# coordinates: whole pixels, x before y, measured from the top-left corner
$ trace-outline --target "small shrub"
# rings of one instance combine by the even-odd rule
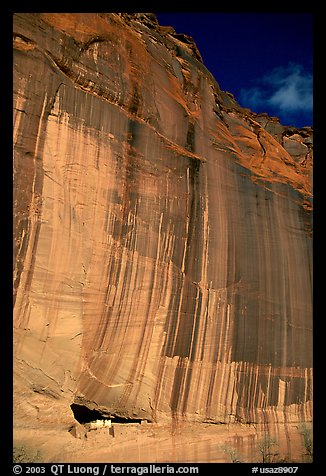
[[[299,432],[303,439],[303,443],[305,451],[304,455],[306,459],[310,462],[314,461],[313,460],[313,436],[312,431],[310,428],[309,429],[305,423],[300,423],[299,427],[298,428]]]
[[[38,450],[36,454],[31,452],[26,446],[22,445],[18,445],[13,447],[13,462],[16,463],[36,463],[41,461],[40,459],[40,455]]]
[[[229,445],[226,444],[221,447],[224,453],[228,454],[230,458],[232,463],[240,463],[242,462],[239,457],[237,450],[233,447]]]
[[[280,453],[276,452],[275,453],[274,447],[278,445],[277,440],[274,438],[267,435],[262,439],[257,442],[258,450],[261,456],[261,462],[264,463],[271,463],[275,462]]]

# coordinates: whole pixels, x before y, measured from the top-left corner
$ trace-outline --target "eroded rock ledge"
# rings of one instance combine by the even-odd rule
[[[70,406],[74,401],[107,414],[152,421],[183,417],[196,421],[277,423],[312,419],[311,205],[312,129],[285,128],[277,119],[239,107],[231,93],[223,92],[204,66],[194,41],[160,25],[153,14],[21,14],[14,17],[14,169],[15,423],[19,425],[37,420],[65,425],[72,417]]]

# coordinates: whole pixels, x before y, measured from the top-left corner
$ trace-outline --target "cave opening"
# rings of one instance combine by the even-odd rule
[[[89,423],[98,419],[103,419],[103,417],[102,413],[97,410],[93,409],[93,410],[88,408],[87,406],[73,403],[72,405],[71,403],[71,409],[74,415],[74,417],[78,422],[82,424]]]
[[[145,420],[134,418],[128,418],[115,415],[112,415],[111,418],[112,423],[128,424],[129,423],[137,423],[141,424],[142,420],[143,421]]]
[[[80,424],[84,424],[92,422],[96,420],[106,420],[110,419],[112,423],[127,424],[133,423],[137,423],[141,424],[144,420],[140,418],[134,418],[124,417],[117,415],[105,415],[98,410],[94,409],[90,409],[85,405],[73,403],[70,407],[73,413],[74,417]]]

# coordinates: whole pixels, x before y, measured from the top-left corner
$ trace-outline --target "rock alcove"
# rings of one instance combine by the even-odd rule
[[[105,421],[110,419],[112,423],[127,424],[133,423],[137,423],[141,424],[141,422],[145,420],[134,418],[122,417],[117,415],[113,415],[107,416],[109,415],[104,414],[98,410],[89,408],[85,405],[73,403],[70,407],[77,422],[84,425],[92,422],[97,420],[101,420]]]

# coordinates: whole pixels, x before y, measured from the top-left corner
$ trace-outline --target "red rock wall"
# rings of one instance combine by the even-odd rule
[[[230,94],[223,92],[201,62],[195,44],[156,24],[152,16],[107,14],[15,14],[14,25],[14,202],[15,391],[17,419],[35,414],[26,407],[26,395],[43,394],[46,404],[38,418],[46,418],[48,408],[68,408],[74,400],[110,413],[159,420],[170,415],[198,420],[256,422],[310,420],[312,412],[311,193],[312,130],[284,128],[277,120],[242,109]]]

